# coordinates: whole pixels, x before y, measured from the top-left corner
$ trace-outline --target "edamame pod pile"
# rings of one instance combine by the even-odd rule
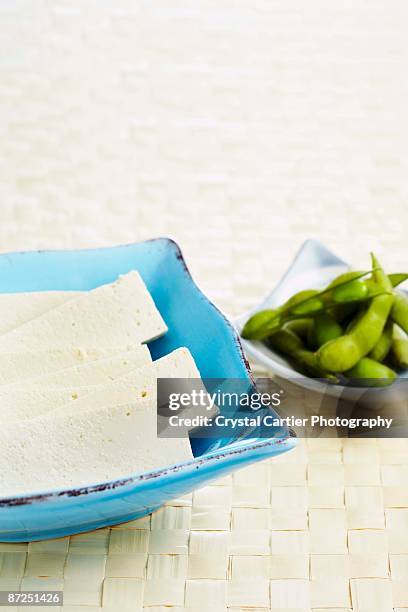
[[[369,385],[384,385],[392,383],[397,375],[397,371],[408,367],[408,299],[406,293],[395,288],[408,279],[408,273],[386,274],[375,255],[371,254],[371,269],[366,271],[350,271],[334,278],[324,290],[310,289],[299,291],[277,308],[260,311],[248,319],[242,331],[243,338],[262,341],[290,360],[297,370],[315,378],[324,378],[334,383],[365,379]]]

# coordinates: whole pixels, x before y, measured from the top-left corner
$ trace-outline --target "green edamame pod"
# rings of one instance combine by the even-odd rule
[[[394,324],[392,341],[391,348],[391,353],[392,359],[395,364],[397,368],[405,369],[408,368],[408,339],[404,333]]]
[[[341,274],[332,280],[328,285],[328,289],[333,288],[348,282],[356,280],[361,278],[367,274],[367,272],[361,271],[349,271]]]
[[[348,283],[338,286],[333,289],[331,296],[333,302],[337,304],[341,304],[364,300],[367,296],[369,290],[367,285],[364,281],[360,280],[353,280]]]
[[[328,312],[340,323],[350,319],[356,313],[360,303],[366,303],[371,298],[384,293],[371,279],[361,280],[361,277],[366,273],[358,271],[356,272],[349,272],[339,276],[331,283],[336,283],[332,293],[328,295],[332,300],[333,304],[328,308]]]
[[[388,354],[390,350],[393,338],[393,325],[392,320],[388,319],[380,338],[377,343],[374,347],[370,352],[368,356],[376,361],[381,362],[385,359]]]
[[[304,349],[292,357],[293,361],[298,363],[300,371],[304,371],[310,376],[316,378],[324,378],[328,380],[333,383],[338,383],[339,381],[338,377],[332,373],[322,370],[319,364],[315,353]]]
[[[369,297],[369,288],[365,280],[361,280],[369,273],[366,271],[348,271],[333,279],[325,291],[326,295],[325,297],[336,305],[349,304],[365,300]]]
[[[308,346],[314,349],[318,348],[329,341],[339,337],[343,334],[343,330],[339,323],[329,314],[325,312],[323,312],[316,315],[314,319],[314,324],[310,329],[308,337]]]
[[[364,357],[359,361],[349,370],[344,373],[349,379],[367,379],[367,386],[386,386],[392,383],[396,377],[396,373],[390,368],[368,357]]]
[[[310,328],[313,327],[313,318],[300,318],[298,319],[294,319],[288,322],[284,325],[284,329],[286,329],[296,334],[300,338],[304,341],[306,341],[309,333]]]
[[[320,291],[313,289],[300,291],[276,309],[267,309],[254,314],[246,323],[242,331],[242,337],[248,339],[259,340],[264,339],[281,328],[284,323],[295,318],[303,318],[306,316],[312,316],[325,309],[331,308],[334,304],[331,299],[332,288],[330,286]],[[367,272],[350,272],[345,275],[346,279],[342,278],[335,279],[336,287],[347,284],[367,274]]]
[[[267,345],[288,356],[292,356],[304,348],[303,344],[300,338],[294,333],[288,329],[283,328],[270,336],[266,341]]]
[[[246,322],[242,332],[242,337],[255,340],[264,338],[274,331],[274,327],[278,330],[280,322],[279,312],[277,310],[267,309],[256,313]]]
[[[292,315],[296,317],[312,313],[322,308],[322,301],[314,297],[319,294],[319,291],[311,289],[312,290],[303,290],[295,294],[286,302],[275,309],[267,309],[254,314],[246,323],[242,331],[242,337],[247,339],[260,340],[267,337],[279,329],[286,320]]]
[[[391,316],[394,322],[406,332],[404,333],[408,333],[408,297],[404,294],[400,292],[395,292],[394,301],[393,306],[391,312]]]
[[[292,319],[297,318],[303,318],[306,316],[313,316],[319,312],[333,308],[336,304],[332,299],[333,287],[333,283],[336,291],[349,284],[353,284],[359,279],[367,274],[367,272],[348,272],[334,280],[326,289],[319,291],[313,289],[300,291],[282,305],[275,309],[267,309],[257,313],[250,318],[245,325],[242,331],[242,337],[248,339],[259,340],[264,339],[281,328],[283,324]],[[347,299],[351,302],[358,302],[367,299],[368,292],[364,298],[360,285],[358,285],[358,289],[353,291],[349,290]],[[346,300],[342,303],[347,304],[346,297],[344,294],[341,299]],[[384,291],[380,286],[379,291],[384,293]]]
[[[380,267],[374,255],[372,255],[373,269],[373,278],[383,294],[373,298],[359,321],[350,332],[325,344],[319,349],[317,354],[319,363],[322,369],[333,372],[344,372],[349,370],[373,349],[380,337],[389,315],[393,302],[392,286],[388,277]]]
[[[369,279],[365,281],[368,290],[367,292],[366,299],[371,299],[369,298],[375,297],[384,293],[384,291],[381,291],[376,282],[375,282],[371,279]]]
[[[282,308],[294,315],[299,316],[310,315],[322,309],[322,300],[318,298],[319,291],[315,290],[304,290],[296,294],[289,299]]]
[[[368,273],[366,272],[349,272],[338,277],[323,290],[314,293],[305,291],[301,292],[300,301],[288,310],[288,314],[292,316],[312,316],[319,312],[330,309],[339,305],[346,305],[355,303],[365,301],[370,297],[368,289],[365,282],[360,279]]]
[[[267,345],[290,358],[299,365],[300,370],[306,370],[309,375],[318,378],[327,378],[333,381],[337,381],[337,377],[330,373],[323,371],[317,362],[316,355],[312,352],[305,349],[303,344],[299,337],[288,329],[284,328],[271,335],[266,341]]]
[[[396,287],[407,280],[408,280],[408,273],[392,273],[394,274],[389,274],[389,278],[393,287],[395,288]]]

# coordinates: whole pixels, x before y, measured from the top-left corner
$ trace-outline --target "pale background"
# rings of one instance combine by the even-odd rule
[[[407,24],[408,4],[403,0],[348,0],[156,1],[31,2],[0,0],[0,247],[2,251],[41,248],[90,247],[123,243],[158,236],[171,236],[180,243],[194,277],[210,297],[233,317],[255,303],[279,278],[302,241],[311,236],[321,239],[344,257],[366,268],[369,249],[375,250],[391,271],[405,271],[408,218]],[[74,611],[96,610],[102,601],[114,610],[158,612],[165,603],[175,612],[240,610],[347,609],[385,612],[408,606],[408,475],[406,446],[331,444],[300,449],[288,463],[264,464],[175,504],[153,521],[45,545],[0,546],[0,579],[34,584],[65,579],[66,599]]]

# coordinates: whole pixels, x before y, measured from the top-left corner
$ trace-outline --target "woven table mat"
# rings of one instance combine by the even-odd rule
[[[317,439],[299,443],[297,449],[279,457],[244,469],[171,503],[150,516],[112,528],[56,540],[25,544],[0,544],[0,589],[64,589],[64,610],[75,612],[103,609],[134,612],[144,610],[148,612],[205,612],[287,610],[368,610],[388,612],[408,607],[408,444],[406,440],[353,440]]]
[[[195,280],[232,318],[252,306],[278,281],[303,239],[317,237],[363,270],[373,248],[390,271],[405,270],[408,220],[406,96],[402,94],[408,50],[406,0],[381,1],[219,0],[136,2],[130,0],[27,2],[1,2],[0,79],[0,247],[2,251],[44,248],[82,248],[124,243],[164,235],[179,241]],[[203,612],[287,610],[390,612],[408,607],[408,451],[405,441],[314,440],[279,458],[253,466],[170,504],[152,516],[126,525],[60,540],[28,544],[0,544],[0,589],[64,589],[67,612],[90,612],[101,607],[112,612]]]

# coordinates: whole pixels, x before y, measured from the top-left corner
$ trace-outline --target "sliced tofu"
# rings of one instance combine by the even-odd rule
[[[73,401],[71,399],[64,405],[53,410],[55,415],[84,413],[93,411],[102,407],[132,403],[141,401],[149,391],[143,381],[149,381],[153,375],[155,383],[155,398],[156,396],[157,378],[163,377],[170,378],[200,378],[200,374],[188,349],[183,347],[178,349],[154,362],[141,368],[130,372],[121,378],[109,384],[96,387],[94,391]],[[155,414],[157,413],[155,404]]]
[[[131,346],[154,339],[166,332],[167,328],[140,276],[135,270],[121,277],[113,283],[96,288],[62,304],[0,337],[0,352],[10,352],[40,350],[59,348],[76,348],[80,346],[89,346],[114,347]]]
[[[146,345],[136,345],[134,349],[115,355],[96,360],[80,365],[52,372],[26,381],[26,383],[33,386],[62,387],[78,387],[94,385],[106,385],[145,365],[149,364],[152,362],[149,350]]]
[[[132,357],[121,358],[114,364],[116,358],[92,362],[80,368],[74,368],[56,373],[61,385],[49,386],[49,382],[54,383],[53,376],[43,378],[39,381],[31,381],[30,387],[3,386],[0,390],[0,425],[4,426],[15,421],[34,419],[50,412],[61,415],[95,410],[103,406],[110,406],[134,402],[140,389],[143,397],[145,390],[142,384],[153,375],[155,380],[165,373],[166,377],[200,378],[200,375],[191,355],[187,349],[179,349],[153,363],[146,363],[143,367],[131,368]],[[142,353],[147,352],[146,356],[150,361],[150,354],[147,347],[141,347]],[[117,381],[111,382],[114,371],[119,375]],[[105,375],[105,384],[99,384],[95,381],[102,381],[101,373]]]
[[[44,377],[49,374],[77,366],[83,366],[91,362],[104,359],[111,357],[113,353],[113,349],[107,349],[90,348],[86,349],[55,349],[39,351],[29,351],[9,353],[0,353],[0,385],[8,385],[18,383],[22,381]],[[118,349],[118,353],[125,352],[125,348]]]
[[[46,291],[42,292],[4,293],[0,293],[0,335],[4,334],[11,330],[16,328],[33,319],[71,299],[79,296],[81,292],[65,291]]]
[[[94,393],[81,397],[44,416],[32,419],[28,422],[7,424],[0,429],[0,490],[2,496],[59,488],[74,487],[121,478],[192,459],[192,453],[188,438],[158,439],[157,434],[157,371],[165,371],[166,376],[188,377],[191,373],[198,376],[198,371],[192,364],[192,358],[187,349],[180,349],[149,366],[145,366],[134,373],[132,382],[124,380],[108,385]],[[117,404],[130,397],[130,401]],[[183,362],[188,367],[183,370]]]
[[[75,401],[87,394],[95,391],[95,386],[89,387],[70,388],[60,387],[31,387],[10,389],[9,387],[2,387],[0,390],[0,426],[2,428],[13,422],[27,421],[44,415],[72,401]]]
[[[201,376],[194,359],[189,350],[185,347],[181,347],[171,352],[170,354],[166,355],[154,362],[156,374],[157,378],[196,378],[200,380]]]
[[[70,402],[74,402],[89,393],[94,393],[98,389],[104,389],[109,383],[151,362],[150,352],[146,346],[140,345],[131,351],[120,354],[116,356],[90,362],[81,366],[58,371],[34,380],[29,379],[24,381],[23,388],[20,382],[13,385],[3,385],[0,389],[0,426],[8,423],[36,418],[60,407]]]
[[[189,460],[193,458],[188,438],[158,439],[156,434],[155,381],[153,376],[146,386],[149,390],[149,400],[142,406],[140,402],[82,413],[75,415],[50,416],[31,421],[29,430],[19,423],[0,432],[2,451],[0,457],[0,489],[2,497],[45,491],[77,487],[125,478],[131,475]]]

